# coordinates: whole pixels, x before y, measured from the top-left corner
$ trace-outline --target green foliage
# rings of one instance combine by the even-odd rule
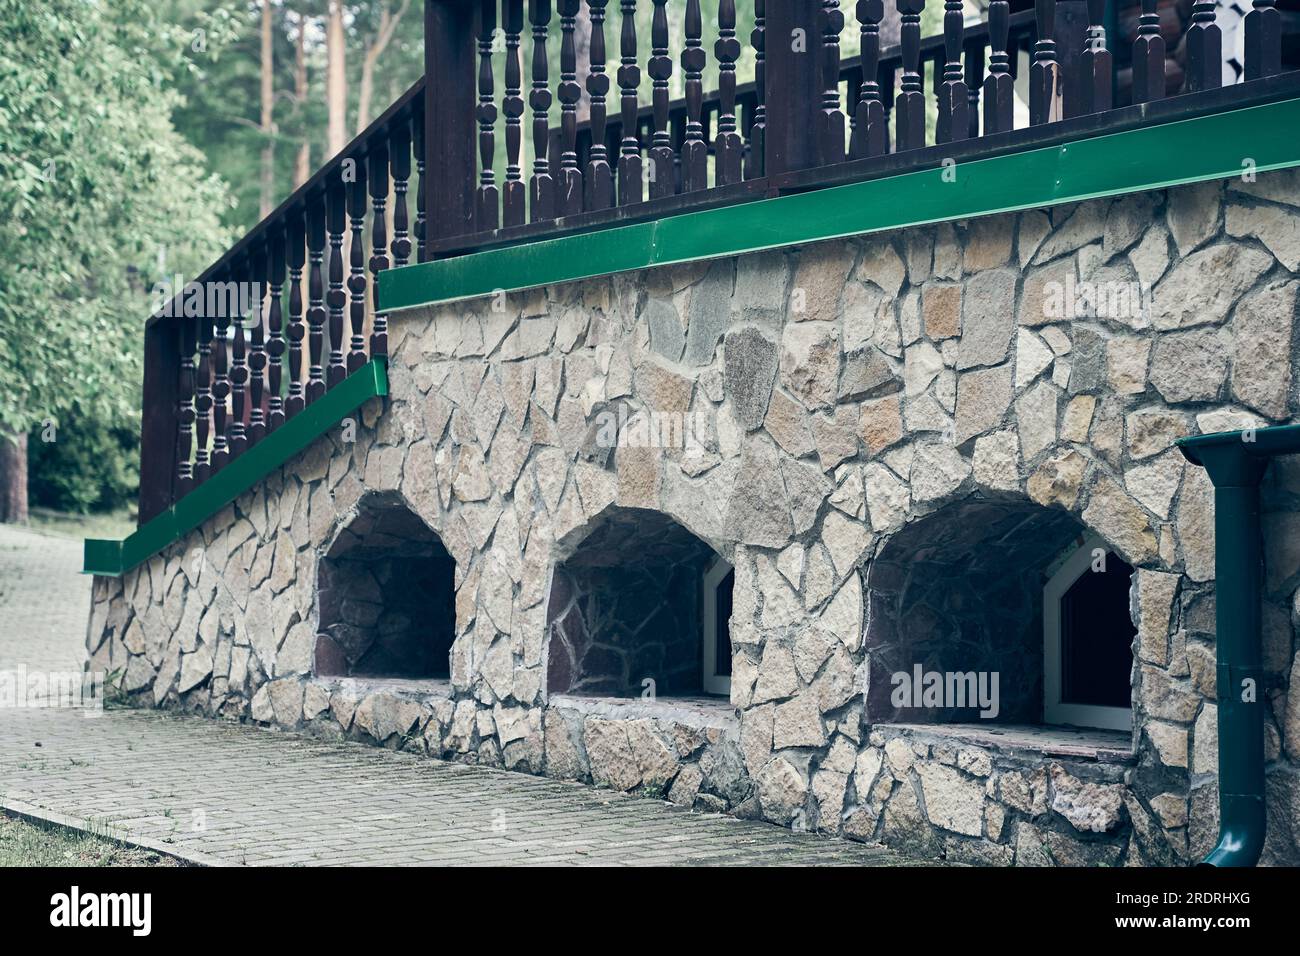
[[[71,0],[0,0],[0,195],[0,328],[0,428],[17,431],[75,410],[110,423],[137,418],[143,321],[147,313],[147,292],[162,271],[195,274],[229,242],[218,221],[218,210],[227,202],[223,184],[205,169],[202,156],[175,131],[170,118],[178,100],[167,84],[183,67],[191,39],[162,21],[147,0],[116,0],[111,4]]]
[[[170,117],[178,102],[171,83],[183,71],[194,38],[160,19],[146,0],[116,0],[111,4],[71,0],[0,0],[0,205],[7,213],[0,221],[0,433],[29,430],[29,490],[34,504],[81,512],[119,506],[134,497],[137,475],[141,348],[150,287],[165,273],[197,274],[230,240],[219,224],[219,211],[228,202],[224,185],[206,169],[202,156],[176,132]],[[57,443],[43,442],[43,422],[58,422]],[[220,17],[213,20],[212,39],[221,40]]]
[[[238,237],[259,222],[260,160],[266,138],[260,129],[260,3],[215,3],[210,0],[170,0],[163,4],[163,15],[182,31],[205,36],[205,48],[188,50],[184,70],[177,73],[174,84],[178,99],[174,117],[178,131],[205,156],[209,169],[217,171],[230,186],[231,203],[221,210],[223,223]],[[276,203],[289,194],[298,140],[313,131],[317,140],[324,140],[325,109],[323,92],[312,102],[297,104],[292,100],[296,17],[285,3],[274,8],[275,119],[277,124],[275,167],[277,188]]]
[[[138,419],[110,421],[99,415],[76,415],[55,426],[42,423],[31,431],[28,442],[29,468],[29,495],[34,506],[81,514],[119,509],[134,502],[139,480],[138,459]]]
[[[278,204],[292,193],[294,165],[301,143],[309,144],[312,173],[323,163],[327,127],[325,21],[328,10],[327,0],[272,0],[274,127],[269,136],[260,127],[261,3],[224,0],[164,0],[162,17],[188,35],[203,29],[209,39],[205,50],[187,52],[184,71],[177,74],[175,85],[181,101],[174,117],[178,130],[206,156],[210,167],[230,183],[234,202],[223,211],[223,222],[240,235],[254,227],[259,219],[262,151],[269,139],[274,146],[274,203]],[[410,0],[376,69],[370,115],[372,121],[423,74],[423,2]],[[350,0],[343,4],[348,104],[348,140],[355,136],[362,65],[366,48],[377,34],[384,8],[392,15],[402,8],[403,0]],[[308,87],[305,99],[298,101],[295,89],[296,46],[300,29],[304,30]]]

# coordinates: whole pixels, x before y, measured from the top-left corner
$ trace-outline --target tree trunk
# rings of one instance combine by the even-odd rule
[[[308,88],[305,45],[306,15],[301,12],[298,16],[299,25],[297,37],[295,64],[295,100],[299,110],[304,109],[308,98]],[[295,190],[305,184],[311,174],[310,163],[310,140],[308,126],[304,123],[303,136],[295,162],[294,185]]]
[[[275,149],[273,119],[274,93],[273,70],[273,22],[271,0],[263,0],[261,23],[261,129],[265,139],[261,159],[260,218],[265,219],[272,211],[274,200],[274,157]]]
[[[358,99],[357,135],[363,132],[370,122],[374,87],[374,71],[378,60],[391,41],[397,27],[410,4],[410,0],[404,0],[395,14],[390,14],[387,6],[382,10],[380,24],[374,40],[367,46],[363,59]]]
[[[28,476],[27,435],[23,433],[11,435],[0,432],[0,523],[26,524],[28,520],[28,503],[27,482]]]
[[[346,146],[346,104],[345,39],[341,0],[330,0],[326,39],[327,53],[327,74],[326,93],[328,112],[328,124],[326,160],[333,158]]]

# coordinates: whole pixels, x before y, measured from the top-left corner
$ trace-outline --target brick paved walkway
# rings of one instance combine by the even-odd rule
[[[327,743],[257,728],[145,711],[110,710],[95,718],[69,709],[0,708],[0,803],[6,808],[110,832],[196,861],[217,864],[658,864],[901,865],[906,862],[887,851],[720,816],[691,813],[657,801],[529,776],[432,760],[351,743]],[[0,526],[0,669],[66,667],[80,659],[90,579],[79,575],[80,544]]]

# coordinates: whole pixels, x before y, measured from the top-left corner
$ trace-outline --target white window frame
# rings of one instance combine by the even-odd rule
[[[1044,586],[1043,593],[1044,687],[1044,722],[1048,724],[1065,724],[1083,727],[1132,731],[1132,709],[1068,703],[1061,700],[1061,636],[1060,603],[1068,589],[1090,569],[1096,548],[1111,553],[1102,538],[1092,536],[1064,560]]]
[[[718,673],[716,630],[717,626],[717,588],[733,569],[731,564],[719,555],[706,571],[703,580],[703,611],[702,634],[703,656],[703,688],[706,693],[730,696],[731,676]]]

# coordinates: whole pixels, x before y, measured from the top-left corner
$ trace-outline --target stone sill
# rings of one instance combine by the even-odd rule
[[[1041,725],[913,724],[877,724],[875,728],[887,733],[890,729],[904,731],[910,736],[927,736],[949,739],[1006,752],[1028,751],[1047,757],[1063,757],[1088,760],[1111,764],[1131,764],[1136,761],[1130,733],[1099,729]]]
[[[734,708],[726,697],[701,696],[647,699],[572,695],[552,695],[548,702],[550,707],[573,710],[585,715],[613,719],[633,719],[648,718],[679,723],[694,728],[714,728],[733,733],[738,732],[739,723]]]
[[[409,678],[345,677],[332,677],[312,676],[310,684],[332,691],[350,689],[357,700],[377,692],[386,692],[401,697],[422,701],[450,699],[452,695],[450,678],[413,679]]]

